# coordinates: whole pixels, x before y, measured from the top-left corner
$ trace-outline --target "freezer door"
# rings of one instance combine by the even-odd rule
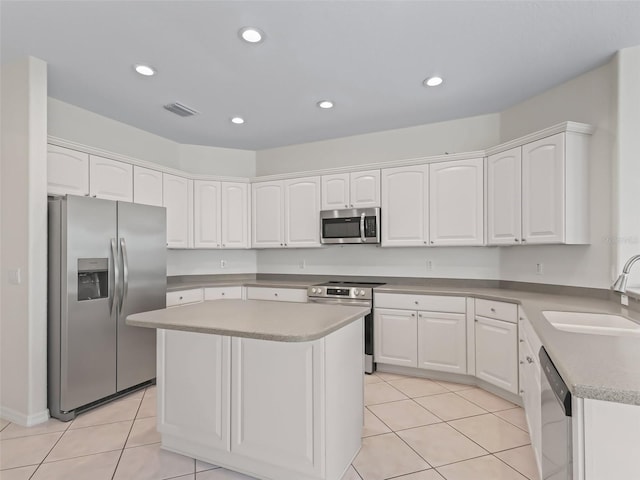
[[[166,208],[122,202],[118,202],[118,246],[121,260],[122,300],[118,306],[117,341],[117,390],[120,391],[156,377],[156,330],[129,326],[124,323],[127,315],[153,310],[165,308],[166,304]]]
[[[111,240],[116,246],[116,202],[86,197],[68,196],[63,202],[59,228],[62,261],[60,262],[61,296],[59,335],[60,341],[60,411],[69,411],[107,396],[116,393],[116,312],[114,298],[114,261]],[[83,290],[87,282],[93,282],[93,287],[101,294],[92,295]],[[100,273],[94,275],[85,273],[93,269]],[[106,258],[107,272],[104,276],[104,262]],[[107,288],[107,297],[103,296]]]

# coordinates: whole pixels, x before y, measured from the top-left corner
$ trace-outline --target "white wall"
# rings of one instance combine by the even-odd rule
[[[1,195],[0,216],[2,223],[0,238],[0,417],[24,425],[31,425],[48,419],[47,402],[46,336],[47,332],[47,208],[46,185],[47,171],[46,152],[47,130],[47,67],[45,62],[34,58],[27,58],[1,68],[1,89]],[[14,276],[20,271],[20,281]]]
[[[182,275],[209,274],[223,274],[256,273],[257,269],[257,252],[254,250],[168,250],[167,255],[167,276]],[[221,261],[225,261],[225,266],[221,266]]]
[[[256,155],[255,151],[194,145],[187,145],[181,144],[179,147],[179,159],[180,169],[189,172],[194,173],[247,178],[255,176],[256,168]]]
[[[619,274],[626,260],[636,254],[640,254],[640,46],[619,50],[614,63],[618,73],[616,89],[618,98],[616,116],[617,134],[615,149],[616,153],[616,165],[614,179],[614,239],[614,259],[615,273]],[[640,265],[635,265],[631,272],[629,285],[639,286],[640,282]]]
[[[499,249],[483,247],[475,248],[383,248],[370,245],[337,245],[314,249],[268,250],[258,250],[258,273],[337,275],[353,275],[357,276],[374,275],[380,276],[491,279],[499,279]],[[432,267],[429,271],[427,267],[427,260],[431,261]]]
[[[501,249],[500,262],[500,275],[502,279],[528,282],[558,284],[600,288],[608,288],[612,281],[612,180],[614,160],[615,130],[614,114],[616,106],[615,86],[616,72],[614,64],[610,63],[571,80],[502,112],[500,137],[501,141],[506,141],[560,122],[568,120],[587,123],[597,127],[590,144],[590,182],[591,244],[587,246],[521,246]],[[543,263],[543,275],[536,274],[536,263]]]
[[[500,116],[496,114],[485,115],[437,123],[328,140],[257,151],[257,175],[267,175],[373,163],[471,151],[482,149],[499,143],[499,127]]]
[[[256,168],[259,175],[315,170],[324,168],[348,166],[430,156],[447,152],[452,153],[472,151],[499,144],[499,114],[493,114],[420,126],[258,151]],[[494,248],[401,248],[385,249],[372,246],[337,246],[318,249],[262,250],[258,252],[258,273],[269,273],[408,276],[415,277],[498,278],[499,262],[499,250]],[[433,270],[426,270],[426,259],[432,260]],[[306,260],[307,268],[299,269],[300,260]]]

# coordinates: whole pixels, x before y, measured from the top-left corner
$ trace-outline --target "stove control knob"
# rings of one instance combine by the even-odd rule
[[[316,288],[311,288],[311,293],[315,294],[316,292]]]
[[[318,288],[313,288],[312,291],[312,293],[320,293],[321,290]]]
[[[360,290],[359,294],[360,296],[364,296],[365,295],[365,291],[364,290]]]

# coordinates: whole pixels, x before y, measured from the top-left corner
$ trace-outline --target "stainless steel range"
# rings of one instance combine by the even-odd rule
[[[372,311],[365,317],[364,324],[364,372],[370,374],[375,370],[373,346],[374,342],[373,335],[374,331],[373,312],[373,288],[377,286],[384,285],[384,283],[354,282],[330,281],[330,282],[308,287],[308,302],[332,304],[351,305],[368,306]]]

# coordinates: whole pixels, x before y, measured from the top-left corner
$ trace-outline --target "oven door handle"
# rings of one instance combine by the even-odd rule
[[[364,244],[366,242],[365,229],[365,219],[366,215],[364,212],[361,214],[360,221],[360,228],[361,240]]]
[[[329,298],[313,297],[309,297],[308,300],[309,303],[315,303],[335,305],[352,306],[358,306],[371,307],[371,302],[364,300],[349,299]]]

